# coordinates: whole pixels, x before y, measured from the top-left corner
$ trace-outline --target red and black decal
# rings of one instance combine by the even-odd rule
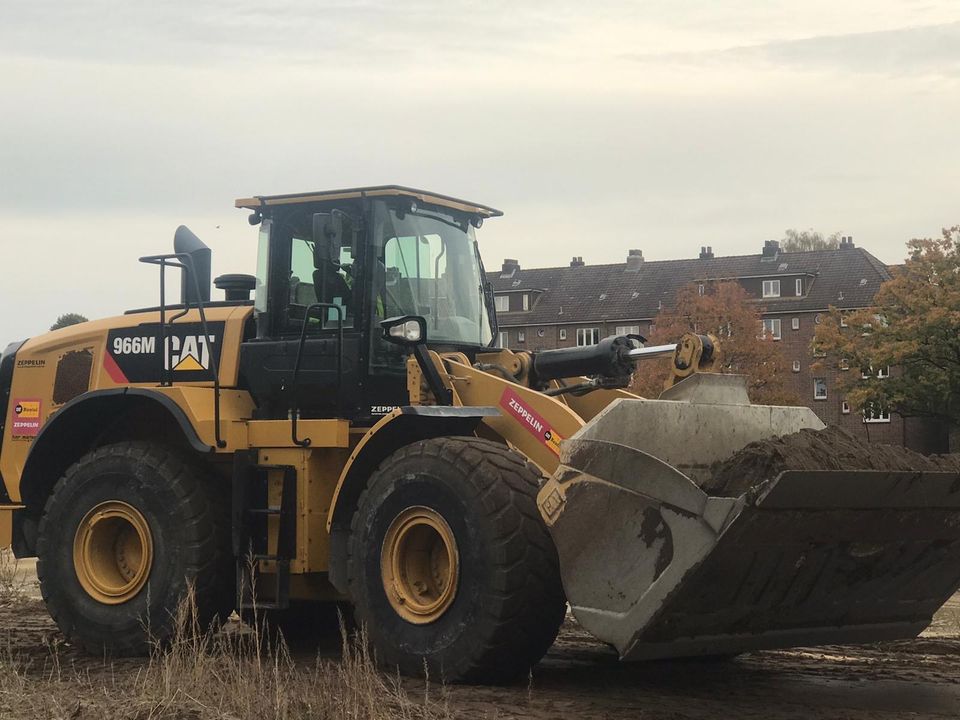
[[[186,323],[167,326],[165,342],[161,337],[158,324],[145,324],[130,328],[114,329],[109,332],[104,357],[104,369],[116,384],[155,382],[168,378],[175,382],[193,382],[211,380],[214,363],[219,368],[225,324],[221,322],[209,322],[207,326],[208,333],[204,333],[201,323]]]

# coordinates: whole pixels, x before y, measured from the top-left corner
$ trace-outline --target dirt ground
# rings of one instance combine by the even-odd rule
[[[504,688],[457,686],[444,688],[451,716],[490,718],[699,718],[815,719],[954,718],[960,716],[960,593],[941,610],[931,627],[917,640],[852,647],[831,647],[750,653],[725,662],[688,661],[620,664],[612,650],[592,639],[571,620],[566,623],[557,642],[526,683]],[[9,655],[35,659],[36,667],[50,666],[51,648],[62,647],[60,635],[38,599],[13,607],[0,607],[0,648]],[[142,660],[125,660],[106,663],[62,648],[58,663],[88,675],[138,673]],[[334,658],[339,650],[334,640],[320,654]],[[409,680],[410,694],[423,693],[422,681]],[[313,652],[302,651],[304,663],[313,662]],[[22,570],[28,578],[33,569],[26,565]]]

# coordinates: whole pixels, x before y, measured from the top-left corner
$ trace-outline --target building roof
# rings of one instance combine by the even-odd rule
[[[335,190],[262,196],[255,196],[251,198],[242,198],[235,201],[235,207],[256,210],[265,206],[306,203],[351,199],[366,197],[402,196],[411,198],[423,203],[442,206],[479,215],[484,218],[502,216],[502,212],[492,207],[431,192],[398,185],[381,185]]]
[[[504,271],[487,273],[495,293],[541,290],[528,312],[498,313],[502,327],[594,321],[654,319],[662,305],[670,305],[682,286],[699,281],[727,279],[805,277],[805,294],[801,297],[791,297],[793,288],[782,288],[783,297],[761,300],[767,313],[809,312],[829,307],[856,308],[869,306],[881,283],[891,277],[885,265],[865,250],[850,246],[835,250],[779,253],[774,260],[764,259],[761,254],[695,259],[638,262],[633,269],[626,263],[523,269],[516,265],[504,265]]]

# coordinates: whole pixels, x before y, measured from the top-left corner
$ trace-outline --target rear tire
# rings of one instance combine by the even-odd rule
[[[358,624],[363,627],[382,664],[410,675],[427,673],[451,682],[500,683],[525,675],[541,658],[556,638],[566,607],[560,579],[557,554],[535,503],[542,475],[533,465],[505,446],[481,438],[432,438],[395,451],[373,474],[353,518],[348,561],[349,586]]]
[[[39,527],[37,550],[41,592],[49,612],[69,641],[92,654],[133,655],[149,653],[152,641],[166,641],[174,631],[178,606],[193,584],[197,621],[202,629],[230,614],[234,605],[234,567],[231,554],[228,498],[201,464],[173,449],[147,442],[123,442],[102,447],[81,458],[61,478],[47,502]]]

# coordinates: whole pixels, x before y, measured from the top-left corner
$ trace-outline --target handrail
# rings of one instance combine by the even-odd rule
[[[160,320],[161,376],[161,386],[168,387],[173,385],[172,369],[167,350],[165,287],[165,267],[178,267],[191,278],[196,292],[196,306],[199,313],[201,326],[205,342],[209,342],[210,335],[205,314],[204,305],[192,256],[187,253],[171,253],[139,257],[139,261],[148,264],[160,265]],[[214,405],[215,443],[218,448],[226,448],[226,443],[221,436],[221,425],[219,365],[216,352],[211,347],[210,356],[210,365],[208,369],[212,372],[214,387]],[[184,311],[171,318],[170,323],[186,315],[190,308],[190,302],[184,299]],[[180,262],[169,262],[174,259]]]
[[[337,311],[337,343],[337,381],[336,402],[337,414],[342,415],[342,392],[343,338],[343,307],[334,303],[325,303],[317,302],[306,307],[300,336],[291,387],[292,402],[290,411],[291,419],[291,439],[294,444],[301,447],[308,447],[312,442],[310,438],[297,439],[297,425],[299,414],[297,391],[300,368],[306,337],[308,322],[311,314],[315,309],[332,308]],[[321,330],[324,319],[320,316]]]

